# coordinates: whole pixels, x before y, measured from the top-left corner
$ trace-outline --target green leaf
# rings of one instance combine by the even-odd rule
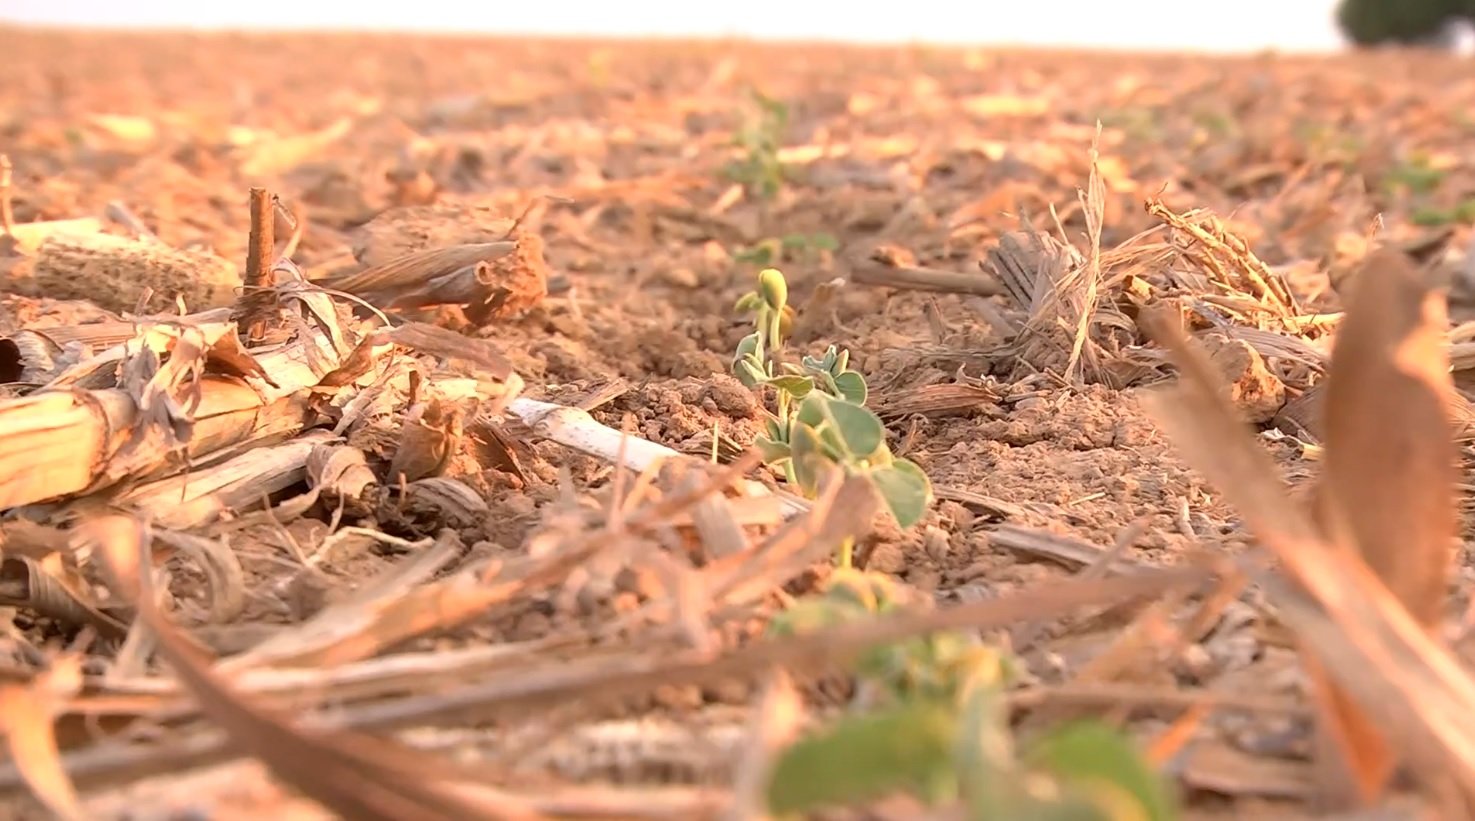
[[[842,398],[833,378],[829,372],[825,371],[814,371],[814,378],[821,383],[820,387],[827,393],[838,398]]]
[[[771,621],[767,633],[772,636],[781,637],[807,634],[844,624],[865,616],[865,612],[848,603],[821,598],[807,597],[796,602]]]
[[[750,313],[759,309],[763,304],[763,298],[758,292],[748,292],[741,296],[734,305],[734,312],[743,314]]]
[[[823,446],[814,428],[802,424],[792,425],[790,432],[790,444],[795,477],[804,495],[812,497],[817,491],[819,482],[824,465],[829,461],[824,454]]]
[[[775,312],[781,312],[787,303],[788,291],[787,283],[782,273],[774,268],[766,268],[759,273],[759,290],[765,303]]]
[[[827,347],[825,354],[819,361],[821,368],[833,374],[836,363],[838,360],[838,350],[836,345],[832,344]]]
[[[773,464],[778,464],[791,457],[791,448],[787,443],[770,438],[760,436],[755,439],[755,443],[759,448],[766,463]]]
[[[840,349],[838,353],[833,369],[837,376],[845,372],[848,366],[850,355],[849,349]]]
[[[762,338],[761,334],[755,332],[744,337],[740,341],[736,349],[735,358],[749,358],[761,356],[761,352]]]
[[[868,390],[867,385],[862,375],[853,371],[843,371],[832,378],[840,396],[848,401],[857,405],[864,405],[868,397]]]
[[[829,402],[834,401],[831,397],[819,392],[811,392],[801,403],[796,415],[798,421],[811,427],[818,428],[826,424],[830,420],[826,407]]]
[[[733,258],[736,262],[748,263],[767,267],[775,261],[775,255],[771,245],[760,244],[741,249],[734,253]],[[759,300],[763,300],[760,295]]]
[[[767,437],[773,441],[787,444],[788,438],[788,428],[780,422],[777,418],[771,416],[765,420],[765,429]]]
[[[848,568],[841,568],[833,572],[824,591],[824,598],[847,603],[869,613],[883,612],[895,600],[894,584],[889,577],[876,573],[871,573]]]
[[[1173,797],[1162,779],[1148,764],[1128,738],[1108,725],[1093,721],[1082,721],[1058,729],[1038,741],[1025,758],[1028,763],[1059,778],[1076,798],[1089,799],[1112,821],[1169,821],[1177,817]]]
[[[904,529],[911,527],[925,515],[931,496],[931,483],[920,468],[908,460],[897,458],[890,465],[872,470],[869,475],[900,527]]]
[[[732,365],[734,376],[747,387],[753,388],[767,380],[767,375],[747,357],[736,361]]]
[[[797,398],[802,398],[809,394],[814,386],[813,381],[810,377],[798,375],[780,375],[768,379],[766,383],[784,391]]]
[[[957,791],[951,764],[956,728],[955,712],[949,704],[917,702],[897,705],[875,713],[847,717],[785,749],[776,762],[768,790],[769,810],[774,814],[806,812],[825,805],[854,804],[902,790],[921,792],[931,799],[942,799]]]
[[[877,416],[867,408],[842,400],[827,402],[827,408],[845,452],[856,459],[864,459],[872,455],[882,446],[885,436],[885,429]]]

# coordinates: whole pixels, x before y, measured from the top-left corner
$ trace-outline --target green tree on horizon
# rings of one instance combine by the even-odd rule
[[[1443,47],[1451,44],[1452,24],[1462,20],[1475,20],[1475,0],[1341,0],[1336,10],[1336,20],[1339,28],[1352,44],[1362,47],[1389,44]]]

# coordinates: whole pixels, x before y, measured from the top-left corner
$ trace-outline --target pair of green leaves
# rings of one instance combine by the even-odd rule
[[[759,273],[757,290],[744,294],[734,306],[736,311],[744,313],[756,312],[757,333],[745,338],[740,345],[738,353],[739,361],[746,356],[755,360],[762,370],[771,375],[771,367],[767,366],[764,345],[777,351],[781,346],[796,313],[787,301],[788,293],[786,280],[781,272],[773,268],[766,268]]]
[[[740,341],[732,366],[733,373],[746,387],[771,386],[779,392],[778,411],[768,422],[766,435],[758,440],[768,462],[784,466],[788,477],[812,498],[827,467],[836,464],[849,473],[863,475],[871,481],[902,528],[913,526],[924,514],[931,497],[930,481],[916,464],[893,456],[886,444],[884,427],[876,415],[864,407],[869,392],[862,374],[848,369],[849,353],[831,344],[822,357],[802,356],[800,365],[785,362],[777,372],[767,352],[781,347],[787,329],[786,318],[792,316],[786,279],[778,269],[768,268],[759,273],[757,287],[737,301],[736,309],[756,313],[756,331]]]
[[[766,376],[760,381],[786,393],[795,399],[804,399],[813,391],[818,390],[832,397],[842,399],[860,407],[868,395],[868,389],[863,377],[858,372],[848,371],[835,375],[822,371],[803,372],[791,365],[785,364],[785,373],[775,376]]]
[[[885,441],[885,429],[877,415],[854,400],[864,400],[867,390],[862,376],[850,370],[836,376],[824,371],[813,374],[789,373],[772,376],[750,356],[740,356],[734,363],[734,374],[747,385],[769,384],[800,402],[787,418],[770,418],[765,435],[758,442],[768,463],[791,465],[793,478],[806,495],[814,496],[826,466],[833,464],[870,480],[901,527],[909,528],[923,517],[932,494],[930,480],[915,463],[892,455]]]
[[[971,819],[1051,819],[1055,821],[1168,821],[1176,815],[1168,788],[1122,733],[1094,721],[1067,725],[1033,742],[1020,756],[1011,733],[1005,687],[1010,677],[1010,660],[966,633],[948,631],[874,649],[860,660],[859,675],[880,685],[887,699],[878,710],[846,716],[789,746],[777,759],[768,790],[769,809],[776,815],[805,812],[826,806],[853,805],[903,791],[933,803],[963,800]],[[832,575],[823,593],[797,602],[770,625],[773,635],[803,634],[894,611],[901,605],[895,582],[884,575],[844,569]]]
[[[923,517],[931,497],[931,485],[925,473],[911,461],[893,456],[885,441],[885,429],[877,416],[868,409],[845,398],[811,389],[804,397],[789,423],[786,443],[772,442],[772,454],[791,461],[794,477],[803,492],[811,496],[816,493],[825,468],[833,464],[852,474],[861,475],[869,479],[901,527],[909,528]]]
[[[1126,737],[1097,722],[1076,722],[1040,740],[1021,757],[1014,757],[1004,709],[979,711],[988,722],[986,729],[961,719],[957,706],[946,701],[925,699],[898,703],[876,711],[847,717],[792,744],[778,757],[768,789],[769,810],[776,816],[810,812],[826,806],[855,806],[896,793],[910,793],[934,805],[961,799],[973,821],[1170,821],[1177,816],[1169,788]],[[988,694],[994,705],[1004,704],[1002,692]]]

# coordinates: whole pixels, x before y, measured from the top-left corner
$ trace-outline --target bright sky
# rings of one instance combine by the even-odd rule
[[[859,4],[797,0],[624,0],[549,0],[545,2],[491,2],[472,0],[421,0],[377,3],[367,0],[253,0],[245,2],[171,2],[159,0],[0,0],[0,21],[57,24],[143,27],[270,28],[355,28],[539,34],[793,37],[857,41],[895,41],[1228,51],[1275,49],[1286,51],[1327,50],[1341,46],[1332,18],[1337,0],[1238,0],[1232,3],[1207,4],[1173,0],[975,0],[914,0],[876,5],[866,12]]]

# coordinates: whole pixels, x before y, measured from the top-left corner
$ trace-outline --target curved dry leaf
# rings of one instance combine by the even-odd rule
[[[28,557],[36,559],[44,559],[50,556],[67,552],[70,538],[67,532],[59,528],[34,522],[26,519],[17,518],[0,524],[0,554],[9,557]]]
[[[257,378],[274,388],[281,388],[253,356],[243,348],[237,335],[231,333],[220,336],[207,350],[205,369],[207,373],[216,373],[243,379],[249,376]]]
[[[462,412],[456,407],[437,399],[431,401],[420,418],[405,421],[401,430],[399,444],[389,467],[387,483],[393,485],[438,475],[445,471],[460,448],[463,435]]]
[[[277,261],[273,269],[273,275],[276,279],[277,298],[284,307],[295,305],[316,321],[315,329],[326,335],[336,356],[340,358],[348,355],[349,349],[345,338],[338,304],[316,284],[309,281],[300,268],[292,260],[283,258]]]
[[[206,576],[209,592],[207,599],[210,621],[217,624],[228,622],[240,614],[245,608],[245,585],[244,574],[239,558],[233,548],[223,539],[208,539],[184,533],[156,528],[153,532],[154,539],[190,559]]]
[[[360,449],[343,444],[321,444],[314,447],[307,459],[308,482],[311,487],[340,498],[356,499],[361,497],[366,488],[378,484],[378,480],[370,467],[364,454]]]
[[[493,419],[485,415],[475,418],[469,427],[468,432],[472,446],[471,450],[480,466],[485,469],[495,469],[512,474],[525,484],[529,481],[521,466],[519,452],[528,453],[528,446],[510,435],[504,428]]]
[[[389,342],[387,335],[382,333],[366,334],[336,369],[323,376],[318,385],[322,387],[340,387],[351,384],[372,370],[375,363],[375,347],[384,346]]]
[[[1278,557],[1295,588],[1272,576],[1261,581],[1274,586],[1283,613],[1336,682],[1357,697],[1358,725],[1347,725],[1343,751],[1355,765],[1337,784],[1343,791],[1355,785],[1362,796],[1381,793],[1387,768],[1380,764],[1382,741],[1369,742],[1362,730],[1375,717],[1377,728],[1396,737],[1403,753],[1418,756],[1421,772],[1447,775],[1475,793],[1475,730],[1468,726],[1475,711],[1475,682],[1362,560],[1346,541],[1329,545],[1311,519],[1295,505],[1268,454],[1255,442],[1247,425],[1235,415],[1209,362],[1171,322],[1152,322],[1153,333],[1171,352],[1181,375],[1177,388],[1147,394],[1142,400],[1193,466],[1217,486],[1259,538]],[[1407,355],[1421,346],[1392,338],[1374,372],[1394,362],[1415,372],[1429,365]],[[1421,325],[1410,318],[1429,316],[1429,303],[1422,298],[1402,315],[1404,335]],[[1425,429],[1423,447],[1437,453],[1445,433]],[[1443,494],[1436,460],[1425,453],[1422,465],[1433,472],[1434,493]],[[1346,716],[1339,704],[1322,699],[1323,715]],[[1438,532],[1441,521],[1416,525],[1415,533]],[[1384,522],[1359,534],[1359,538],[1389,526]],[[1382,402],[1398,402],[1399,396],[1382,395]],[[1341,498],[1334,490],[1323,505]],[[1392,475],[1406,477],[1407,472],[1396,468]]]
[[[455,479],[443,477],[430,477],[411,482],[406,489],[407,507],[411,510],[431,509],[437,512],[437,516],[448,525],[469,526],[479,521],[488,514],[489,509],[485,500],[464,483]]]
[[[356,273],[319,279],[315,284],[361,296],[381,294],[396,297],[412,293],[434,280],[475,266],[477,262],[489,261],[513,253],[517,243],[510,241],[465,244],[414,252],[398,257]]]
[[[46,570],[40,561],[24,556],[7,556],[0,559],[0,605],[23,607],[71,625],[93,625],[106,637],[119,638],[127,634],[127,626],[95,608],[68,584]]]
[[[1360,274],[1334,348],[1323,405],[1326,453],[1319,515],[1329,537],[1353,547],[1408,608],[1432,630],[1442,617],[1456,531],[1455,486],[1458,455],[1453,442],[1448,399],[1453,392],[1445,346],[1447,323],[1444,295],[1402,254],[1382,250],[1369,257]]]

